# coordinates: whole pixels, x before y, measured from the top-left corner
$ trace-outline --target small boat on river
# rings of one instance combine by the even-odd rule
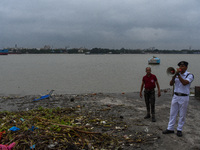
[[[0,55],[8,55],[8,50],[6,49],[1,50],[0,48]]]
[[[154,56],[148,59],[148,64],[160,64],[160,59],[158,57]]]

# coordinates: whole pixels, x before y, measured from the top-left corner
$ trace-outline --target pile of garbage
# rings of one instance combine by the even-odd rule
[[[95,120],[91,120],[85,116],[81,116],[76,112],[78,108],[56,108],[50,109],[41,107],[36,110],[23,111],[19,112],[0,112],[0,141],[2,145],[8,145],[14,142],[15,144],[14,149],[69,149],[87,149],[104,148],[109,147],[111,148],[119,146],[117,138],[110,135],[92,131],[94,127],[91,125],[95,122],[95,123],[99,122],[99,125],[104,123],[97,119]]]
[[[107,107],[94,112],[83,108],[83,106],[77,105],[77,106],[66,108],[45,108],[40,105],[37,109],[27,110],[28,111],[10,112],[5,111],[0,113],[0,148],[4,146],[8,149],[15,149],[19,150],[26,149],[66,149],[75,150],[79,149],[83,150],[90,149],[100,150],[101,149],[122,149],[123,145],[134,145],[142,143],[147,143],[156,137],[154,135],[146,134],[146,132],[136,132],[131,135],[124,135],[123,133],[128,127],[126,123],[119,119],[113,118],[109,116],[106,117],[107,112],[112,110],[110,107]]]

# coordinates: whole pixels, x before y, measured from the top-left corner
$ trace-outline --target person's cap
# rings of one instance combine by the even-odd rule
[[[188,66],[188,62],[184,61],[182,61],[178,63],[178,66],[183,65],[185,65],[187,67]]]

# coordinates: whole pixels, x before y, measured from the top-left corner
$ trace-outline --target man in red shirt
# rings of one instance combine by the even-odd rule
[[[157,85],[158,91],[158,97],[160,97],[161,96],[159,84],[157,78],[154,74],[151,73],[151,69],[152,68],[148,67],[146,69],[146,74],[143,78],[140,91],[140,96],[142,99],[142,95],[143,87],[145,88],[144,93],[145,100],[147,111],[147,115],[143,118],[146,119],[151,117],[150,114],[150,109],[151,107],[152,121],[152,122],[156,122],[155,115],[155,88]]]

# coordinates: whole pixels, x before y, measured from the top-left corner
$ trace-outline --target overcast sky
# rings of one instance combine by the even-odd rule
[[[18,47],[33,48],[40,48],[49,45],[55,48],[65,48],[63,47],[78,48],[82,47],[89,48],[103,48],[118,49],[122,48],[135,49],[139,48],[144,49],[152,47],[159,49],[187,49],[191,46],[191,49],[200,49],[200,0],[22,0],[18,1],[14,0],[0,0],[0,48],[9,47],[14,47],[16,43]]]

